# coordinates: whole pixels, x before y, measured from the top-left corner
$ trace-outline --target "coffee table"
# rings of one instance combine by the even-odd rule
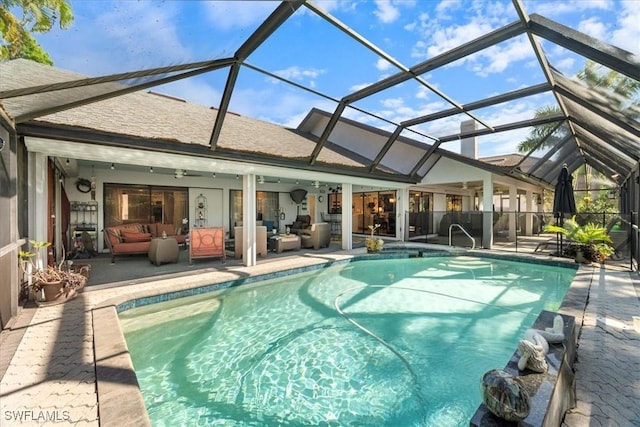
[[[171,263],[169,262],[177,263],[179,259],[179,247],[176,239],[172,237],[168,237],[164,238],[152,238],[148,252],[148,257],[151,262],[158,266],[162,263]]]
[[[278,238],[275,238],[275,249],[276,253],[280,253],[284,250],[299,250],[301,246],[301,240],[299,236],[294,234],[288,235],[279,235]]]

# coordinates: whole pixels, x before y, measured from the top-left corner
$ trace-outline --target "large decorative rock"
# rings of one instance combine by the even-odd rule
[[[498,417],[508,421],[520,421],[527,417],[530,411],[530,400],[529,395],[520,379],[502,370],[493,369],[485,373],[482,380],[481,389],[482,398],[483,402],[490,412]]]

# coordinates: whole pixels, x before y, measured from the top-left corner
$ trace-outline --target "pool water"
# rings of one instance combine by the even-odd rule
[[[524,333],[542,310],[557,310],[576,272],[572,269],[484,258],[440,257],[357,261],[310,272],[133,309],[119,315],[151,422],[156,426],[193,425],[255,426],[279,425],[440,426],[466,426],[480,402],[479,381],[486,370],[504,367]]]

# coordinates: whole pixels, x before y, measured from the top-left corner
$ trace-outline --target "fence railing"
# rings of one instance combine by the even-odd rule
[[[493,225],[492,248],[496,250],[523,252],[558,252],[558,248],[554,244],[557,235],[543,232],[548,224],[561,225],[567,218],[555,218],[551,212],[539,212],[507,211],[487,213],[476,211],[433,211],[407,215],[408,222],[405,237],[411,240],[444,245],[449,245],[449,229],[452,224],[460,224],[468,233],[478,247],[483,247],[485,216],[490,216]],[[582,225],[590,223],[606,228],[613,241],[613,245],[616,250],[614,255],[616,259],[630,259],[632,270],[638,270],[638,261],[640,250],[640,240],[637,213],[623,215],[618,213],[600,212],[598,213],[580,213],[575,215],[576,222]],[[461,230],[452,229],[451,241],[454,246],[469,247],[469,239]]]

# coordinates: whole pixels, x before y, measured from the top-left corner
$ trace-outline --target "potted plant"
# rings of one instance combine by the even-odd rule
[[[33,251],[21,251],[19,255],[21,267],[27,278],[26,285],[38,296],[45,302],[63,302],[73,298],[77,295],[77,290],[82,288],[86,283],[88,275],[88,266],[84,266],[80,272],[73,271],[71,268],[71,261],[65,263],[64,256],[58,265],[43,266],[42,258],[40,253],[42,249],[50,246],[50,242],[41,242],[30,240]]]
[[[582,226],[577,223],[574,217],[565,221],[564,226],[547,225],[544,231],[554,233],[560,233],[567,237],[568,243],[565,252],[568,256],[573,256],[576,262],[604,262],[608,257],[614,253],[614,249],[611,245],[612,241],[607,232],[606,228],[592,223],[588,223]]]
[[[381,238],[377,238],[373,235],[377,229],[380,228],[381,224],[376,224],[374,225],[369,225],[368,227],[371,231],[371,237],[367,237],[365,240],[365,245],[368,253],[372,253],[379,252],[383,249],[384,242]]]

